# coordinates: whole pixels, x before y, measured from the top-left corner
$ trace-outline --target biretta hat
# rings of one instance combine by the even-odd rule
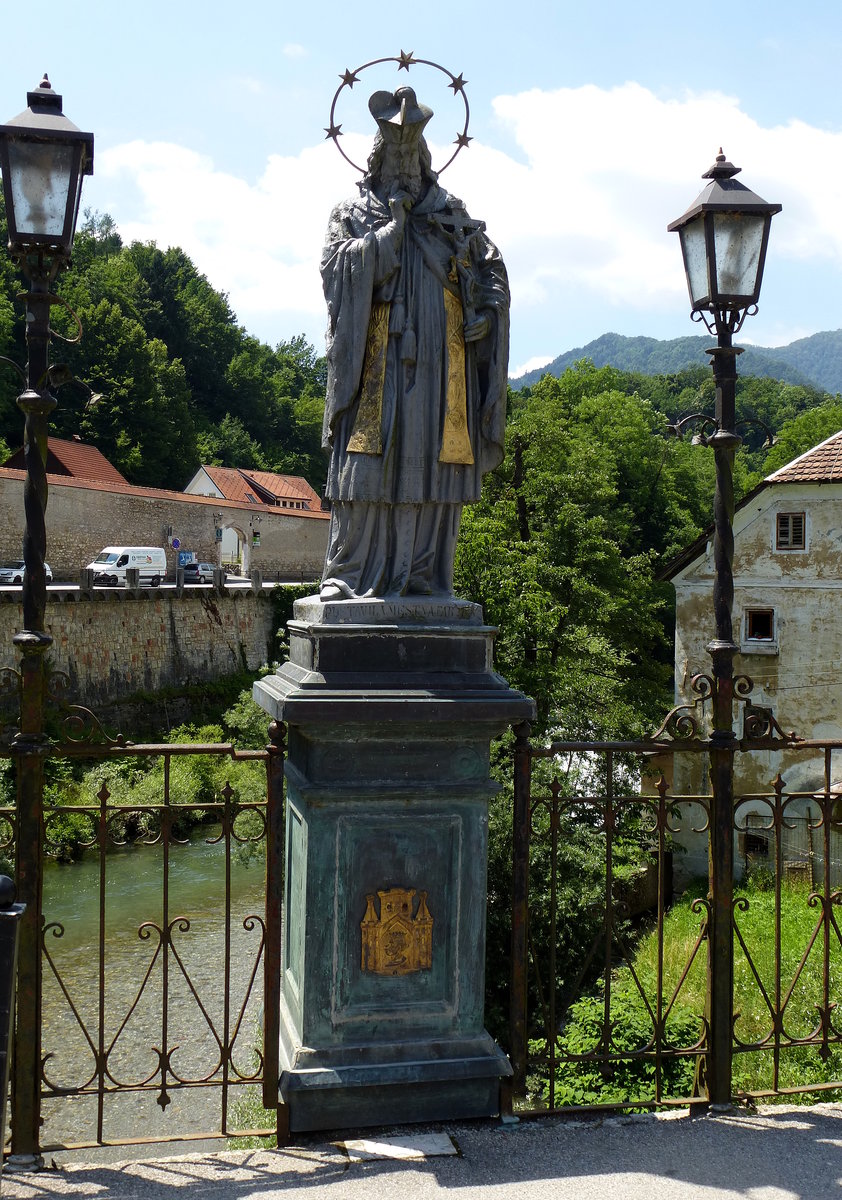
[[[405,143],[417,140],[421,135],[433,112],[430,108],[417,102],[415,91],[410,87],[406,86],[398,89],[393,93],[386,91],[377,91],[369,99],[369,109],[376,121],[385,141],[392,143]]]

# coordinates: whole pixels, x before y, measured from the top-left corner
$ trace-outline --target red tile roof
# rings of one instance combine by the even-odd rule
[[[243,471],[242,474],[248,479],[272,494],[280,498],[291,498],[302,499],[320,508],[320,498],[305,478],[260,471]]]
[[[74,439],[68,440],[48,437],[48,448],[47,471],[51,474],[93,481],[127,484],[125,479],[97,448]],[[17,469],[24,469],[24,451],[21,447],[2,466]]]
[[[320,510],[320,497],[303,477],[283,475],[262,471],[247,471],[242,469],[203,465],[203,469],[226,499],[263,505],[274,506],[274,501],[289,500],[303,501],[310,510]]]
[[[62,486],[133,496],[144,499],[175,501],[193,504],[201,504],[211,507],[223,506],[243,510],[244,502],[240,501],[174,491],[135,486],[124,482],[116,483],[70,477],[47,473],[49,487]],[[329,512],[319,510],[282,508],[264,505],[263,510],[267,515],[281,517],[329,519]],[[25,470],[0,467],[0,483],[5,479],[25,480]]]
[[[842,430],[832,435],[823,442],[809,450],[767,477],[766,483],[813,482],[842,482]]]
[[[222,494],[224,498],[241,502],[261,503],[257,494],[237,469],[203,465],[203,469],[209,477],[214,485]]]

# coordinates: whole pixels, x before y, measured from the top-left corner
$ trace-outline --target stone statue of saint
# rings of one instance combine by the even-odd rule
[[[453,562],[462,506],[479,498],[482,476],[502,461],[507,383],[509,292],[504,263],[479,222],[470,219],[462,202],[439,187],[423,133],[433,111],[418,103],[411,87],[374,93],[368,106],[379,127],[358,196],[337,205],[331,216],[321,266],[329,319],[327,338],[328,381],[323,441],[331,453],[326,494],[333,506],[320,596],[324,601],[355,597],[452,594]]]

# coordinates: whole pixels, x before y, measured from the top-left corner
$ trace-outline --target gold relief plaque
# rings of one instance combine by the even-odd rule
[[[368,893],[366,911],[361,923],[362,939],[361,971],[387,975],[403,975],[431,968],[432,952],[431,940],[433,920],[427,908],[427,891],[421,891],[416,913],[413,917],[413,899],[416,893],[415,889],[394,888],[377,892],[380,901],[380,915],[376,911],[375,895]]]

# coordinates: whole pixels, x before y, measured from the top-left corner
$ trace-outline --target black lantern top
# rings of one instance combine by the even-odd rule
[[[681,217],[669,224],[668,229],[679,233],[693,312],[734,312],[748,308],[758,301],[772,215],[781,211],[782,205],[766,202],[735,178],[740,169],[728,162],[721,149],[714,164],[702,177],[711,181]]]
[[[41,249],[67,255],[71,250],[79,207],[83,176],[93,174],[93,134],[80,131],[62,112],[62,97],[54,92],[46,73],[38,88],[27,94],[28,108],[0,128],[0,159],[9,232],[9,247],[13,252]]]

